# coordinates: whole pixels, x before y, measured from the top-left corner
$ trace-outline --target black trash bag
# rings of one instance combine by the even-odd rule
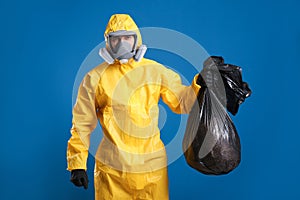
[[[197,96],[197,100],[193,106],[188,119],[187,126],[183,141],[183,149],[186,162],[193,168],[205,174],[216,175],[227,174],[239,165],[241,158],[241,149],[240,140],[235,127],[230,117],[223,106],[214,93],[207,88],[201,88]]]
[[[219,175],[228,173],[234,169],[239,165],[241,158],[241,149],[240,140],[236,128],[226,110],[234,115],[238,112],[239,106],[245,99],[250,96],[251,91],[247,83],[242,80],[241,68],[237,66],[229,64],[225,64],[223,57],[212,56],[205,61],[200,80],[202,86],[198,94],[197,99],[190,113],[183,142],[183,149],[185,158],[188,164],[193,168],[205,174]]]
[[[228,111],[234,115],[238,112],[239,107],[245,100],[245,99],[251,95],[251,91],[247,83],[242,81],[242,71],[240,67],[233,65],[229,64],[225,64],[223,58],[218,56],[210,56],[204,63],[204,67],[201,73],[209,89],[214,91],[217,97],[224,106],[226,105]]]

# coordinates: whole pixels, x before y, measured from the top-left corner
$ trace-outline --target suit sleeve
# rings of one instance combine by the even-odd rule
[[[175,72],[170,69],[165,68],[164,72],[162,75],[162,79],[161,92],[160,90],[161,97],[164,103],[166,103],[170,109],[174,112],[178,114],[188,114],[190,111],[197,97],[197,94],[201,87],[197,84],[196,85],[197,75],[193,78],[192,85],[188,86],[183,85],[180,76]]]
[[[71,132],[71,136],[68,141],[67,150],[67,170],[80,169],[87,169],[86,162],[87,162],[89,145],[90,143],[90,135],[96,127],[98,122],[97,117],[97,104],[95,98],[99,79],[87,74],[80,85],[79,88],[76,102],[73,108],[73,115]]]

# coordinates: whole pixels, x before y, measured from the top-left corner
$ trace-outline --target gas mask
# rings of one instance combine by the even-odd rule
[[[115,59],[119,60],[122,63],[127,63],[129,59],[133,57],[136,61],[140,61],[141,59],[144,55],[146,51],[147,47],[145,45],[141,45],[137,50],[137,36],[135,32],[131,31],[125,31],[121,30],[121,31],[112,32],[106,37],[107,47],[105,48],[100,49],[99,54],[104,60],[110,64],[114,63]]]

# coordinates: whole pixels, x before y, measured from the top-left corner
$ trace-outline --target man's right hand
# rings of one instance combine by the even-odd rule
[[[76,186],[79,187],[83,186],[86,190],[88,187],[88,177],[86,171],[83,169],[76,169],[71,171],[71,177],[70,181]]]

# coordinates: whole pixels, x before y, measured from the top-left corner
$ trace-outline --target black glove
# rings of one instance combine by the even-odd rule
[[[199,85],[203,88],[207,88],[207,86],[201,74],[202,73],[199,73],[197,78],[196,83]]]
[[[85,170],[83,169],[76,169],[71,171],[71,177],[70,181],[76,186],[79,187],[83,186],[86,190],[88,187],[88,177]]]

